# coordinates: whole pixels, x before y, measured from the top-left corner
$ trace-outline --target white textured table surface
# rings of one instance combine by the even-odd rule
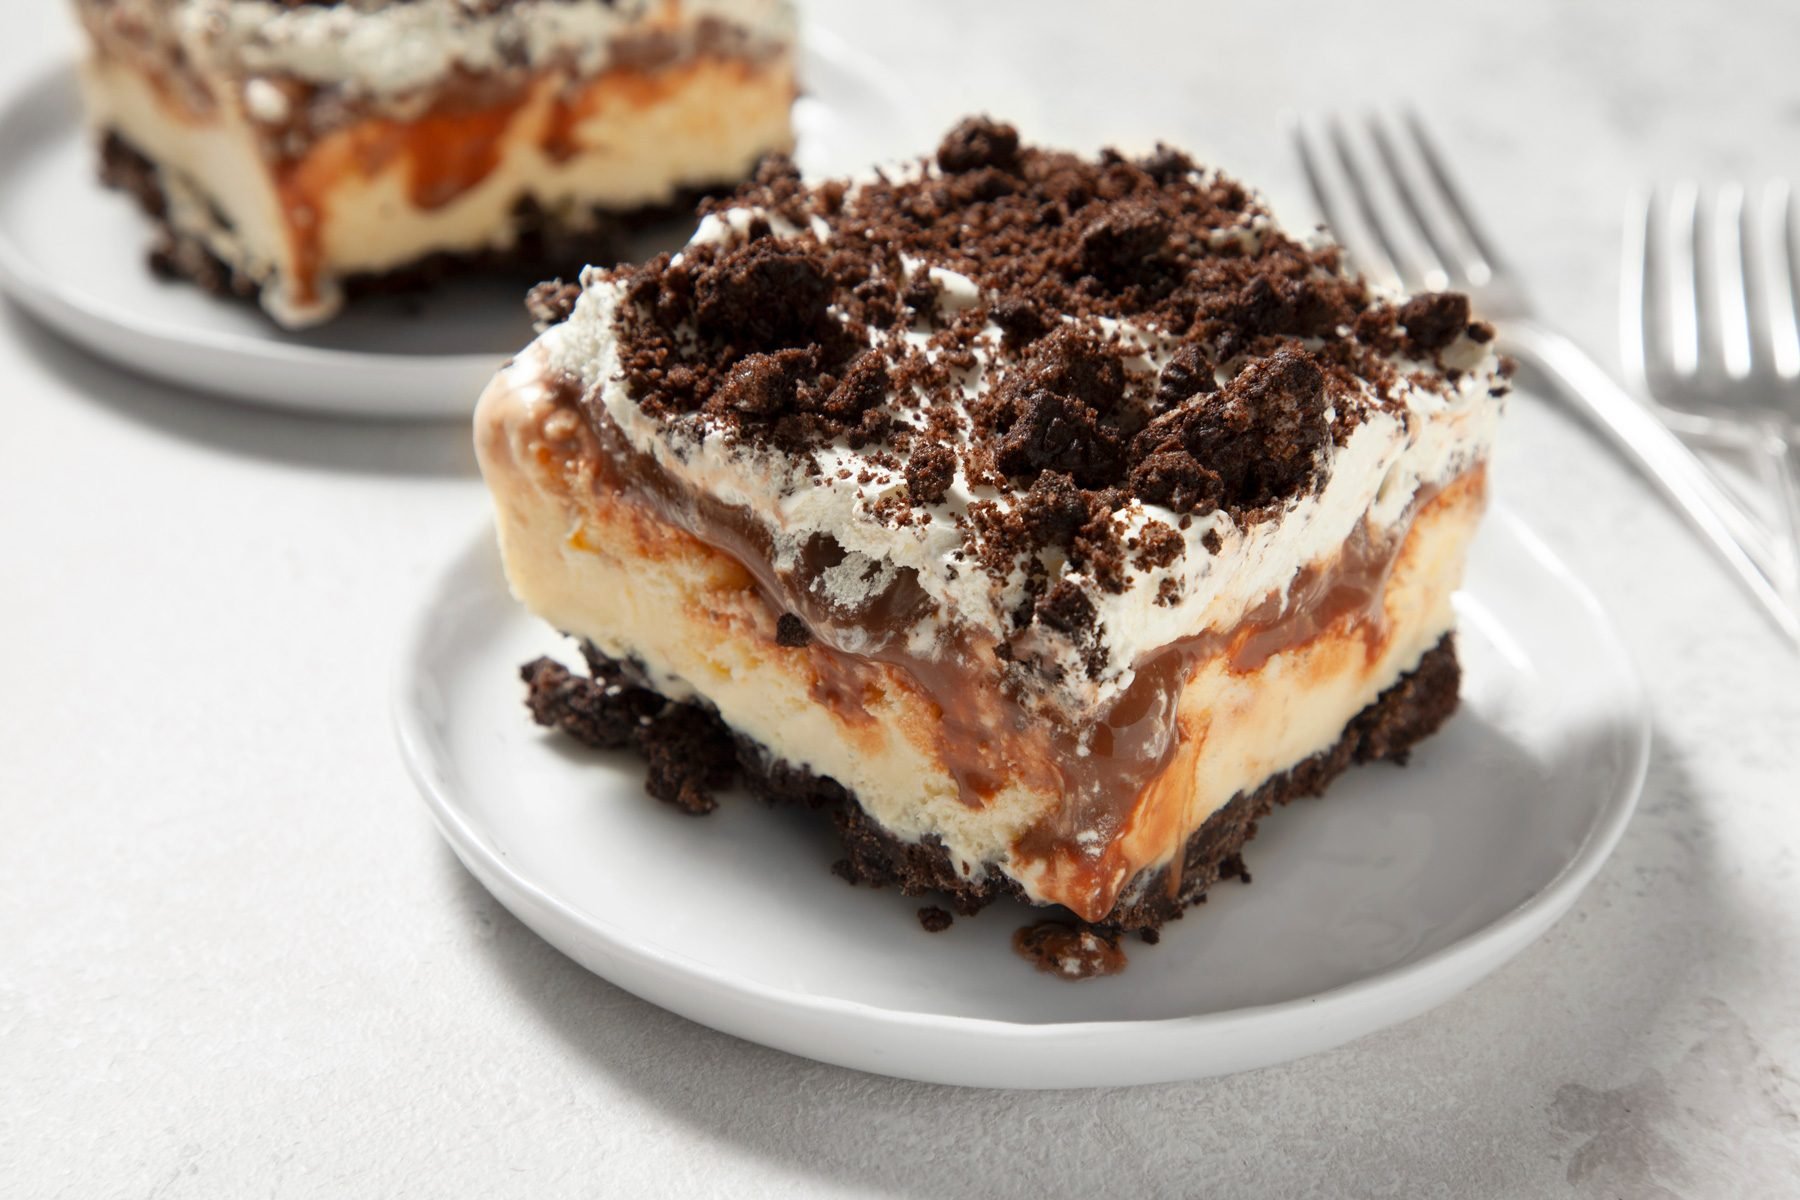
[[[808,1063],[727,1038],[655,1010],[571,965],[494,905],[440,843],[393,753],[385,703],[397,634],[429,573],[466,539],[485,509],[462,429],[312,422],[188,397],[88,361],[7,307],[0,310],[4,404],[0,485],[0,1192],[7,1196],[1116,1195],[1794,1196],[1800,1185],[1800,665],[1658,502],[1575,426],[1526,397],[1510,413],[1497,486],[1597,589],[1650,683],[1658,738],[1647,795],[1617,854],[1568,920],[1487,983],[1422,1019],[1311,1060],[1219,1081],[1092,1093],[981,1093],[899,1083]],[[1077,3],[824,5],[820,17],[909,74],[934,126],[976,106],[1015,116],[1033,137],[1075,145],[1169,137],[1290,198],[1299,190],[1273,107],[1414,100],[1424,106],[1553,316],[1611,361],[1618,211],[1626,187],[1649,176],[1791,173],[1800,162],[1800,8],[1782,0],[1738,5],[1730,21],[1702,6],[1516,0],[1505,5],[1382,4],[1383,17],[1348,20],[1344,4],[1130,5],[1097,22]],[[0,15],[0,77],[11,81],[74,47],[60,6],[33,1]]]

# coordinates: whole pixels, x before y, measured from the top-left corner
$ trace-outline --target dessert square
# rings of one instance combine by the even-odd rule
[[[795,95],[793,16],[782,0],[75,0],[91,51],[82,73],[89,118],[101,145],[103,179],[132,193],[161,229],[152,265],[217,292],[257,298],[276,321],[292,328],[326,320],[350,294],[433,280],[451,271],[517,266],[542,276],[617,257],[610,244],[619,231],[747,177],[760,156],[791,147],[790,109]]]
[[[1174,150],[1092,159],[1022,146],[1012,127],[974,118],[950,132],[932,160],[855,182],[808,184],[777,160],[731,200],[714,203],[686,249],[636,268],[586,271],[579,286],[540,290],[541,336],[495,379],[477,409],[476,438],[511,586],[520,601],[584,648],[587,677],[545,660],[524,669],[535,716],[597,746],[634,746],[647,757],[651,793],[696,812],[730,781],[834,814],[849,879],[944,895],[962,913],[1004,897],[1064,910],[1082,923],[1070,937],[1031,936],[1020,947],[1070,973],[1107,969],[1109,936],[1157,927],[1243,867],[1241,849],[1274,805],[1317,792],[1353,762],[1403,758],[1456,707],[1453,594],[1484,503],[1486,459],[1507,384],[1492,336],[1461,295],[1387,296],[1344,271],[1335,246],[1288,237],[1252,191]]]

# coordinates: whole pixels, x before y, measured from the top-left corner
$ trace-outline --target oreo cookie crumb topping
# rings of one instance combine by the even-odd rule
[[[812,643],[813,636],[805,622],[795,613],[784,613],[777,619],[776,634],[777,645],[787,648],[802,648]]]
[[[965,562],[1003,581],[1023,572],[1029,597],[1014,619],[1063,631],[1081,645],[1082,605],[1054,588],[1056,575],[1080,573],[1086,598],[1130,587],[1132,572],[1170,567],[1186,548],[1180,530],[1220,509],[1240,526],[1268,519],[1321,485],[1327,450],[1345,441],[1369,411],[1401,405],[1403,387],[1450,388],[1455,372],[1396,369],[1404,356],[1431,363],[1460,336],[1491,337],[1458,294],[1419,296],[1397,308],[1342,271],[1337,248],[1307,246],[1281,233],[1246,189],[1165,146],[1135,161],[1110,150],[1093,159],[1024,146],[1011,125],[970,117],[948,133],[930,162],[867,183],[806,186],[790,161],[770,158],[736,195],[703,208],[736,231],[617,274],[625,289],[617,320],[624,386],[646,415],[667,425],[672,447],[709,439],[789,458],[793,488],[812,486],[845,446],[862,456],[837,477],[865,492],[871,518],[898,527],[925,521],[960,475],[976,497],[956,514]],[[1177,523],[1127,520],[1136,503],[1169,511]],[[1175,603],[1179,591],[1158,582],[1158,603]],[[546,292],[545,309],[554,316],[562,298]]]

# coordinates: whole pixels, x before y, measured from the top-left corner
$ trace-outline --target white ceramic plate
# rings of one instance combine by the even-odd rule
[[[152,229],[127,197],[100,187],[72,70],[63,67],[18,90],[0,109],[0,289],[51,327],[92,352],[147,375],[181,386],[264,405],[369,417],[466,418],[495,368],[532,336],[519,286],[502,281],[469,281],[419,297],[359,300],[323,329],[288,334],[269,322],[254,305],[214,298],[189,285],[158,280],[144,266]],[[796,106],[797,160],[808,173],[837,174],[863,169],[872,161],[919,153],[924,144],[911,125],[912,106],[904,86],[875,63],[823,30],[809,30],[801,61],[805,95]],[[643,258],[684,242],[692,225],[677,222],[648,234],[630,249]]]
[[[1120,975],[1072,984],[1037,972],[1009,949],[1026,910],[999,904],[934,936],[914,917],[921,900],[846,885],[827,870],[837,854],[827,821],[733,797],[704,820],[685,816],[643,794],[641,766],[629,756],[594,753],[531,725],[516,669],[541,652],[568,657],[571,648],[510,600],[489,534],[453,563],[426,599],[403,663],[396,708],[401,748],[441,830],[469,870],[522,921],[588,969],[665,1008],[738,1036],[831,1063],[926,1081],[1000,1087],[1119,1085],[1207,1076],[1258,1067],[1322,1050],[1422,1013],[1496,969],[1561,917],[1610,852],[1633,809],[1648,757],[1648,716],[1635,674],[1591,596],[1517,519],[1499,510],[1481,532],[1460,605],[1464,709],[1402,769],[1380,764],[1352,769],[1322,802],[1302,802],[1272,815],[1246,853],[1254,885],[1225,884],[1152,947],[1127,938],[1130,966]]]

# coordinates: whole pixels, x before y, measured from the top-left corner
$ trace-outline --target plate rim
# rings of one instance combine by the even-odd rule
[[[1028,1043],[1099,1039],[1109,1044],[1146,1034],[1223,1032],[1239,1025],[1307,1014],[1320,1020],[1386,994],[1420,993],[1467,975],[1422,1008],[1413,1005],[1387,1027],[1432,1007],[1497,970],[1561,918],[1610,857],[1636,809],[1647,774],[1653,735],[1652,716],[1642,676],[1593,592],[1518,515],[1502,503],[1493,504],[1484,521],[1504,527],[1528,555],[1560,580],[1598,635],[1594,645],[1609,664],[1620,702],[1617,740],[1627,751],[1612,794],[1578,846],[1548,883],[1505,913],[1422,957],[1306,996],[1183,1016],[1109,1020],[1028,1022],[890,1008],[865,1001],[782,988],[744,978],[684,954],[646,945],[612,921],[584,913],[514,869],[505,855],[486,839],[427,768],[429,739],[422,715],[410,699],[446,587],[473,553],[484,552],[482,539],[465,545],[431,580],[404,637],[392,691],[392,718],[403,761],[442,835],[478,879],[503,902],[488,873],[525,900],[600,941],[607,950],[652,971],[671,972],[748,1002],[781,1007],[794,1013],[864,1020],[885,1028]],[[1289,1059],[1374,1032],[1373,1027],[1320,1045],[1299,1048]],[[1496,944],[1506,951],[1470,973],[1466,968]],[[490,554],[494,535],[491,525],[481,533]],[[558,946],[585,969],[602,974]],[[634,988],[602,975],[629,992]],[[526,920],[535,933],[556,942]],[[1163,1078],[1193,1078],[1176,1072]]]

